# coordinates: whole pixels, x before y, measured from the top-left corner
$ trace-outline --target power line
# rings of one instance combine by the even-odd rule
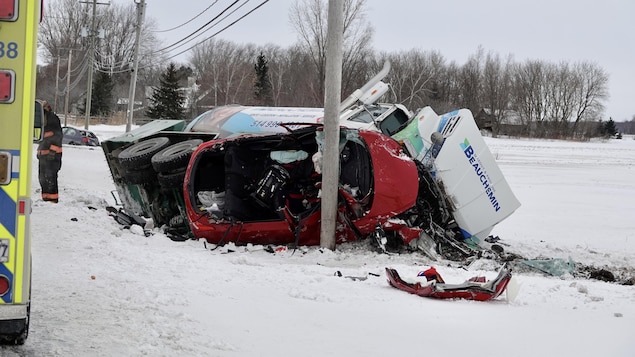
[[[161,52],[175,46],[176,45],[184,41],[195,34],[200,31],[214,21],[241,0],[235,0],[235,1],[224,9],[217,15],[205,24],[196,30],[180,40],[170,45],[156,51],[154,52]]]
[[[76,77],[72,83],[61,91],[57,91],[57,95],[63,95],[67,93],[68,91],[72,90],[83,80],[83,76],[88,68],[88,64],[85,59],[82,62],[81,68],[76,66],[75,70],[79,69],[81,71],[80,72]],[[65,76],[61,78],[59,79],[61,80],[68,78]]]
[[[166,61],[176,57],[204,43],[214,37],[223,32],[255,11],[261,7],[270,0],[265,0],[249,11],[210,36],[200,41],[184,50],[177,53],[168,57],[157,62],[146,65],[138,68],[140,70],[151,68],[158,64],[165,63]],[[98,68],[95,70],[107,73],[125,73],[131,71],[128,69],[117,71],[105,71]],[[149,54],[157,53],[160,51],[154,51]],[[194,32],[186,37],[192,37],[190,36],[196,32]]]
[[[80,72],[75,80],[67,89],[69,91],[74,89],[80,82],[83,78],[83,76],[88,68],[88,63],[84,61],[84,65],[82,67]]]
[[[236,8],[221,18],[220,19],[217,23],[213,24],[208,28],[202,32],[173,48],[173,50],[184,46],[188,43],[192,42],[193,41],[197,38],[201,36],[212,29],[239,10],[249,2],[249,0],[247,0],[247,1]],[[160,49],[155,52],[151,52],[151,54],[154,53],[160,53]]]
[[[70,70],[72,71],[69,72],[73,73],[80,69],[83,71],[87,60],[87,56],[85,54],[83,57],[82,55],[82,60],[77,66]]]
[[[80,71],[80,74],[78,75],[78,79],[81,79],[81,76],[84,74],[87,67],[87,58],[85,54],[83,57],[82,55],[82,61],[80,62],[73,68],[69,71],[66,72],[64,76],[60,77],[58,75],[57,79],[62,81],[66,79],[69,75],[73,76],[75,72]],[[66,60],[70,60],[70,56],[69,58]],[[63,93],[65,92],[61,92],[59,93]]]
[[[216,36],[235,24],[239,21],[246,17],[269,1],[270,0],[265,0],[257,6],[239,18],[223,28],[217,32],[201,41],[190,47],[174,55],[167,58],[168,59],[170,59],[178,56],[186,52],[203,43]]]
[[[150,31],[156,33],[160,33],[172,31],[181,27],[188,24],[189,23],[202,15],[219,1],[217,0],[216,0],[204,10],[200,13],[182,24],[175,27],[163,30]]]
[[[192,36],[216,20],[228,10],[236,4],[240,0],[237,0],[227,7],[220,13],[214,17],[214,18],[198,29],[172,44],[161,49],[152,51],[147,54],[148,55],[158,54],[167,50],[171,47],[175,47],[171,50],[182,47],[194,40],[215,27],[218,23],[214,24],[210,26],[202,32],[193,37]],[[240,5],[220,19],[218,22],[222,22],[228,17],[232,15],[251,0],[247,0],[246,2]],[[100,68],[96,68],[96,70],[105,73],[126,73],[131,69],[123,69],[119,71],[106,71]],[[122,60],[122,61],[114,63],[110,66],[111,68],[122,67],[131,61]],[[102,53],[98,51],[99,56],[106,57]],[[188,39],[189,37],[193,38]]]

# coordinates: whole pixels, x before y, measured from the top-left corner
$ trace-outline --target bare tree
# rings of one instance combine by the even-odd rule
[[[327,0],[303,0],[294,3],[290,11],[290,21],[298,34],[300,43],[311,59],[315,72],[315,76],[310,83],[313,96],[319,103],[323,103],[326,56],[327,20]],[[343,39],[344,43],[342,89],[345,93],[351,91],[357,84],[356,80],[367,70],[364,59],[371,53],[371,41],[373,33],[372,27],[365,19],[365,8],[366,0],[344,0],[344,30]]]
[[[53,0],[46,2],[45,16],[39,30],[39,41],[43,48],[40,54],[47,62],[48,66],[56,66],[60,60],[60,77],[57,82],[63,83],[57,94],[62,96],[69,91],[71,103],[78,101],[85,91],[85,76],[88,72],[88,45],[92,14],[91,6],[76,0]],[[97,33],[94,56],[94,69],[111,74],[116,84],[114,94],[118,97],[127,95],[129,83],[129,76],[134,48],[134,38],[136,23],[136,10],[133,2],[126,5],[113,3],[108,6],[97,6],[95,16]],[[155,27],[153,19],[146,19],[141,33],[140,64],[141,69],[150,67],[150,62],[157,59],[157,55],[149,56],[149,52],[156,50],[158,43],[156,36],[150,31]],[[55,86],[56,77],[38,77],[38,92],[54,96],[55,91],[50,88]],[[66,73],[67,69],[65,65],[69,59],[73,59],[70,74]],[[66,88],[66,78],[69,74],[71,78],[70,88]]]
[[[77,50],[76,55],[84,48],[84,41],[80,34],[82,33],[82,29],[88,29],[90,24],[86,6],[75,0],[59,0],[46,2],[45,15],[39,29],[38,38],[38,43],[43,46],[43,51],[39,53],[47,62],[54,63],[56,58],[62,54],[67,56],[69,49],[73,49]]]
[[[257,57],[259,52],[255,45],[251,44],[247,44],[242,46],[238,46],[229,60],[226,65],[226,80],[225,84],[228,94],[228,99],[226,104],[241,103],[250,104],[254,102],[252,94],[252,86],[255,76],[253,70],[253,64]]]
[[[203,103],[214,106],[236,103],[248,104],[254,101],[251,93],[251,85],[253,77],[253,63],[260,51],[252,44],[240,46],[228,41],[212,39],[193,49],[189,60],[193,67],[196,74],[200,80],[202,93],[207,98],[201,98]]]
[[[207,103],[213,106],[218,106],[219,102],[224,103],[224,96],[220,85],[222,69],[223,54],[229,52],[226,48],[234,45],[225,41],[212,39],[196,47],[192,51],[189,60],[193,67],[196,75],[200,78],[202,103]]]
[[[575,97],[577,103],[574,114],[573,121],[573,125],[571,129],[572,134],[575,134],[578,125],[583,121],[599,117],[604,108],[603,101],[609,98],[607,85],[609,80],[608,74],[598,65],[586,62],[574,64],[574,71],[581,84],[577,89]]]
[[[432,80],[437,79],[444,70],[445,60],[443,56],[437,51],[410,50],[391,54],[385,55],[384,60],[388,60],[391,64],[391,71],[387,79],[391,84],[397,97],[396,101],[402,103],[408,108],[421,107],[428,105],[430,101],[430,97],[433,93]]]
[[[575,135],[580,124],[585,121],[596,119],[600,116],[604,108],[603,102],[608,96],[607,86],[608,82],[608,76],[605,71],[596,65],[584,62],[571,65],[567,63],[554,64],[533,60],[517,66],[514,75],[513,102],[526,128],[526,133],[531,136],[568,137]]]
[[[289,49],[289,62],[290,66],[287,72],[285,85],[287,94],[283,105],[310,107],[317,107],[323,105],[324,98],[317,98],[313,95],[315,86],[315,77],[311,75],[307,75],[307,72],[311,72],[312,64],[312,60],[308,54],[303,50],[301,46],[296,44]]]
[[[511,100],[512,76],[512,56],[510,55],[504,63],[498,54],[490,53],[487,54],[483,71],[482,92],[482,105],[490,111],[492,122],[492,136],[496,137],[509,109]]]
[[[460,78],[461,91],[460,104],[461,107],[467,108],[475,112],[479,110],[481,106],[479,102],[482,84],[482,79],[484,56],[484,50],[480,45],[476,53],[470,56],[465,64],[461,67]]]
[[[457,108],[461,98],[460,71],[461,73],[460,67],[455,61],[451,61],[443,70],[439,75],[437,79],[433,79],[431,87],[430,105],[438,112],[445,113]]]
[[[369,65],[367,60],[372,54],[373,50],[371,46],[374,30],[368,21],[366,15],[366,0],[351,0],[344,3],[343,55],[342,72],[342,92],[345,97],[354,90],[362,86],[366,81],[368,77],[372,77],[375,73],[369,73]]]
[[[103,14],[97,18],[97,27],[103,30],[103,38],[99,39],[96,52],[96,61],[100,64],[99,68],[105,68],[111,71],[115,72],[119,70],[129,69],[133,61],[134,49],[134,36],[137,24],[137,12],[134,4],[130,3],[126,5],[113,3],[103,10]],[[154,19],[147,19],[143,21],[140,42],[140,66],[142,67],[148,64],[148,57],[146,53],[156,51],[159,45],[159,41],[153,31],[156,25]]]
[[[526,135],[538,134],[535,128],[540,126],[545,117],[543,97],[546,77],[545,70],[545,63],[535,60],[529,60],[524,63],[517,65],[514,75],[514,106],[518,113],[520,121],[525,131]]]
[[[271,85],[271,97],[274,106],[279,106],[280,100],[285,88],[284,85],[285,81],[284,80],[286,74],[290,66],[288,51],[284,51],[280,46],[270,44],[261,48],[261,51],[268,61],[269,77]]]
[[[268,44],[260,49],[267,57],[269,61],[269,73],[272,86],[273,105],[278,106],[315,106],[317,104],[312,95],[305,95],[309,92],[307,85],[309,82],[306,77],[306,70],[310,65],[308,57],[298,44],[286,49],[274,45]]]

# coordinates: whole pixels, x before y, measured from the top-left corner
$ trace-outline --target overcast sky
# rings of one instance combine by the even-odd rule
[[[611,117],[616,121],[631,120],[635,115],[635,1],[631,0],[463,0],[441,1],[411,0],[368,0],[367,16],[375,30],[373,46],[378,51],[395,51],[412,49],[437,50],[448,60],[460,65],[481,46],[488,52],[499,53],[503,58],[510,54],[519,62],[529,59],[545,60],[553,63],[587,61],[597,64],[609,73],[610,98],[607,102],[604,121]],[[296,36],[289,22],[289,8],[296,0],[270,0],[253,13],[221,33],[216,37],[238,43],[253,43],[259,45],[272,43],[285,47],[296,42]],[[175,30],[158,33],[167,45],[179,40],[209,21],[234,0],[179,0],[146,0],[146,19],[155,19],[158,30],[170,29],[186,22],[213,4],[211,8],[198,18]],[[208,37],[242,14],[262,3],[265,0],[251,0],[226,22],[201,36],[198,40]],[[134,0],[112,0],[118,3],[128,3]],[[189,57],[181,55],[177,59],[184,62]],[[189,45],[173,52],[179,52]]]

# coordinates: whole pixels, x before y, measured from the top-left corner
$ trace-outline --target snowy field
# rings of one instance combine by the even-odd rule
[[[60,204],[42,203],[34,169],[32,230],[33,276],[30,336],[24,346],[0,346],[0,356],[451,356],[635,356],[635,287],[569,276],[553,277],[530,271],[514,271],[520,290],[513,302],[502,296],[490,302],[436,300],[414,296],[388,286],[383,268],[390,266],[409,278],[433,263],[419,254],[385,255],[372,252],[365,243],[340,245],[334,252],[314,248],[270,254],[258,247],[211,251],[198,241],[174,242],[158,231],[148,237],[123,228],[108,215],[104,207],[115,204],[110,192],[114,189],[102,149],[65,146],[60,179]],[[622,140],[575,142],[497,139],[485,138],[522,206],[494,231],[511,250],[528,258],[571,258],[577,263],[608,269],[622,276],[635,276],[635,140],[631,136]],[[437,262],[433,264],[448,283],[458,283],[478,274],[494,278],[499,267],[491,261],[479,261],[464,269],[455,262]],[[93,126],[101,140],[123,133],[124,127]]]

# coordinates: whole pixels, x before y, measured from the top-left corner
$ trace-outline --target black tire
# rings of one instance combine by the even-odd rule
[[[181,189],[183,186],[185,175],[185,170],[180,170],[182,171],[168,173],[164,172],[158,173],[157,178],[159,183],[163,188],[172,189]]]
[[[157,174],[151,168],[147,168],[142,170],[129,170],[125,171],[123,178],[126,183],[133,184],[146,184],[156,182],[157,178]]]
[[[139,142],[127,148],[119,153],[118,158],[122,167],[128,169],[141,168],[150,165],[152,156],[170,145],[170,140],[166,137],[158,137]]]
[[[171,145],[152,156],[151,161],[153,167],[156,172],[164,172],[175,171],[186,167],[193,152],[204,140],[199,139],[191,139]]]
[[[24,321],[25,327],[24,325],[24,330],[20,332],[13,342],[14,345],[24,345],[28,337],[29,328],[30,322],[30,300],[27,304],[27,315]]]

